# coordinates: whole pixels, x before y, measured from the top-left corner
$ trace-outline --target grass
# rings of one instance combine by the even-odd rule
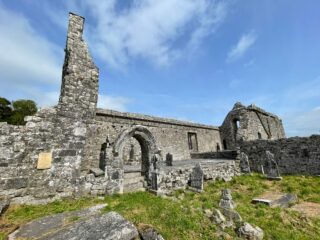
[[[292,192],[297,194],[300,201],[310,201],[320,203],[320,177],[284,176],[283,180],[271,182],[266,180],[256,173],[252,176],[243,176],[237,177],[229,182],[218,181],[205,183],[205,191],[200,194],[192,192],[176,191],[170,199],[161,198],[145,192],[140,192],[128,194],[110,196],[106,196],[104,200],[108,205],[104,211],[116,211],[135,224],[151,224],[163,235],[165,239],[218,239],[217,235],[218,229],[204,214],[204,209],[208,209],[217,208],[220,200],[220,189],[229,187],[232,191],[233,198],[237,205],[237,210],[245,221],[258,226],[264,230],[265,235],[265,239],[320,239],[320,215],[318,219],[308,218],[299,213],[289,209],[271,208],[260,204],[256,205],[251,204],[252,199],[267,191],[286,192]],[[43,206],[25,206],[11,207],[3,217],[1,221],[7,224],[13,223],[17,225],[27,222],[33,219],[52,214],[80,209],[94,204],[101,203],[101,200],[93,199],[80,199],[78,200],[68,200],[56,202]],[[229,234],[231,239],[238,239],[232,229],[224,230]],[[5,234],[0,232],[0,239],[4,238]]]

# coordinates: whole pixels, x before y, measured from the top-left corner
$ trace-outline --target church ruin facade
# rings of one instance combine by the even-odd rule
[[[15,126],[0,122],[0,197],[8,197],[17,202],[30,203],[58,199],[63,197],[111,194],[143,189],[149,189],[159,193],[165,193],[180,188],[186,188],[190,182],[190,176],[196,164],[200,163],[204,180],[213,179],[229,179],[240,174],[238,155],[242,148],[247,153],[252,164],[257,163],[253,169],[259,171],[259,151],[251,146],[257,145],[267,150],[271,146],[277,146],[277,141],[283,143],[283,148],[277,152],[285,164],[278,165],[287,169],[286,173],[290,173],[290,163],[286,159],[286,140],[282,122],[278,117],[253,105],[246,107],[237,102],[220,127],[193,123],[138,114],[120,112],[97,108],[99,77],[99,71],[94,62],[83,39],[84,18],[70,12],[64,63],[62,73],[62,84],[58,105],[52,108],[42,109],[35,115],[26,117],[26,126]],[[310,146],[316,146],[320,139],[315,135],[305,146],[303,163],[312,162],[312,174],[320,174],[319,149],[313,147],[313,151],[309,151]]]

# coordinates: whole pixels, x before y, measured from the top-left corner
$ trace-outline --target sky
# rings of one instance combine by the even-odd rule
[[[221,125],[226,115],[232,108],[235,102],[239,101],[246,105],[254,104],[279,116],[283,121],[287,136],[307,136],[320,133],[320,1],[316,0],[295,1],[289,0],[196,0],[74,0],[68,1],[64,0],[0,0],[0,95],[10,100],[25,99],[33,99],[41,108],[56,105],[59,96],[69,11],[86,17],[84,37],[96,64],[100,70],[99,94],[98,107],[172,118],[217,126]]]

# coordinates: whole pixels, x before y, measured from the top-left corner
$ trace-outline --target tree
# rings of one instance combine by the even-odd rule
[[[12,103],[13,109],[12,114],[9,119],[8,123],[15,125],[23,125],[27,122],[24,121],[24,117],[34,115],[37,111],[37,107],[35,102],[31,100],[17,100]]]
[[[27,122],[24,121],[24,117],[27,116],[34,115],[37,111],[37,107],[35,102],[31,100],[20,100],[14,101],[11,105],[11,102],[5,98],[0,97],[0,122],[6,122],[10,124],[17,125],[23,125]]]
[[[9,118],[12,114],[11,102],[5,98],[0,97],[0,122],[4,122],[8,121]]]

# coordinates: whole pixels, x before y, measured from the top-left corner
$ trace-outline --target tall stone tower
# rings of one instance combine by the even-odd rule
[[[73,13],[69,13],[69,21],[65,54],[62,76],[62,82],[58,108],[58,114],[63,116],[77,119],[86,122],[94,117],[97,103],[98,93],[98,88],[99,70],[95,65],[91,56],[88,50],[88,46],[83,39],[84,18]]]

